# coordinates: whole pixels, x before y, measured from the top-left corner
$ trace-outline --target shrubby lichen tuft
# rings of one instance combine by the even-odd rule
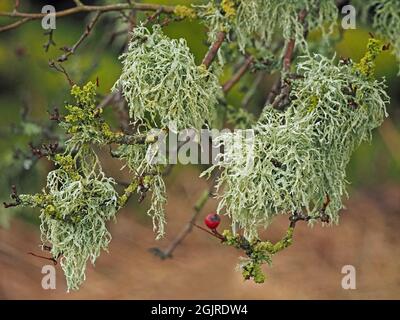
[[[143,120],[148,115],[154,123],[166,128],[172,122],[176,123],[177,129],[190,128],[200,128],[206,122],[211,123],[215,116],[215,107],[217,103],[217,94],[221,89],[217,77],[211,72],[202,66],[197,66],[191,53],[184,39],[171,39],[164,35],[159,25],[154,25],[152,32],[142,26],[135,26],[127,53],[122,55],[123,68],[121,76],[114,86],[113,90],[120,90],[128,103],[131,117],[137,120]]]
[[[89,82],[82,87],[74,85],[71,90],[71,94],[74,98],[75,102],[71,104],[67,104],[65,107],[68,113],[60,124],[71,136],[68,143],[95,143],[101,145],[117,140],[123,134],[112,132],[109,126],[101,116],[103,111],[102,108],[99,108],[96,103],[96,84]]]
[[[244,229],[246,237],[250,239],[257,238],[257,227],[268,225],[273,217],[279,214],[287,214],[300,211],[312,216],[317,214],[328,195],[331,200],[325,211],[332,222],[338,222],[338,212],[342,207],[342,197],[346,192],[346,168],[353,150],[363,141],[370,137],[371,130],[380,125],[386,114],[385,107],[389,99],[384,90],[385,86],[383,82],[371,79],[371,73],[365,73],[364,63],[355,64],[342,62],[337,63],[320,55],[304,56],[298,64],[297,72],[300,76],[292,82],[291,105],[284,112],[276,110],[267,105],[254,129],[255,135],[253,148],[241,149],[254,159],[253,166],[248,167],[246,154],[236,158],[228,143],[232,141],[232,133],[225,134],[221,138],[226,145],[224,157],[231,161],[218,163],[223,169],[218,188],[224,187],[218,209],[223,210],[232,217],[233,223]],[[376,40],[371,39],[366,57],[371,56],[376,48]],[[369,60],[365,57],[364,62],[368,60],[368,71],[373,70]]]

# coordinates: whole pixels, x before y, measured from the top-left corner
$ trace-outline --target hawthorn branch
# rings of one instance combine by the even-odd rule
[[[65,68],[59,63],[57,64],[55,61],[51,60],[50,59],[49,64],[50,68],[52,68],[61,73],[64,75],[69,83],[70,86],[72,87],[75,83],[71,78]]]
[[[224,31],[221,31],[217,33],[216,40],[211,46],[209,49],[202,62],[202,66],[203,65],[208,69],[215,58],[224,40],[225,40],[226,34]]]
[[[32,20],[32,18],[24,18],[17,21],[4,26],[0,27],[0,32],[4,32],[9,30],[14,29],[20,26],[21,25],[25,24],[27,22]]]
[[[16,186],[14,185],[12,185],[11,190],[12,190],[11,194],[11,198],[15,201],[10,203],[3,202],[4,208],[6,208],[15,207],[21,204],[21,199],[19,197]]]
[[[86,12],[86,13],[93,12],[100,12],[102,13],[116,11],[134,10],[143,11],[154,11],[161,10],[162,13],[173,14],[176,6],[168,6],[156,4],[151,4],[131,2],[105,5],[85,5],[78,1],[83,5],[78,5],[72,8],[66,9],[55,13],[55,17],[59,18],[72,15],[79,13]],[[8,12],[0,11],[0,17],[21,18],[21,19],[17,21],[7,25],[0,27],[0,32],[9,30],[14,29],[29,21],[36,20],[40,20],[48,14],[46,13],[30,13],[20,12],[15,10],[12,12]]]
[[[76,43],[71,47],[65,47],[62,49],[66,52],[56,60],[59,62],[63,62],[67,60],[70,55],[74,54],[77,49],[82,43],[90,34],[94,26],[97,22],[103,12],[97,11],[94,17],[86,27],[85,30]]]
[[[326,195],[326,199],[321,209],[319,214],[314,216],[306,215],[304,213],[300,212],[295,212],[289,217],[290,225],[291,228],[295,228],[297,222],[300,221],[305,221],[307,222],[311,220],[318,220],[318,218],[321,222],[328,223],[329,223],[330,219],[328,215],[326,213],[326,209],[330,202],[331,201],[329,195]]]

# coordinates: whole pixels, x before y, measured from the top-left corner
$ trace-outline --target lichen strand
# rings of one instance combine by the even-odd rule
[[[217,77],[211,72],[195,64],[194,59],[184,39],[171,39],[164,35],[159,25],[155,25],[152,32],[142,26],[137,26],[132,33],[132,39],[129,45],[128,52],[122,55],[123,69],[121,76],[114,86],[113,90],[120,90],[128,103],[130,111],[130,116],[136,120],[144,120],[147,114],[151,120],[153,126],[166,127],[175,122],[178,129],[189,128],[200,128],[205,122],[212,123],[215,117],[215,107],[217,103],[217,95],[221,90]]]
[[[223,243],[230,246],[243,250],[246,254],[248,258],[242,258],[239,267],[245,280],[253,279],[255,283],[263,283],[266,278],[262,270],[262,265],[265,264],[272,265],[272,256],[278,252],[288,247],[292,244],[294,228],[289,227],[284,238],[277,242],[275,244],[269,241],[262,241],[258,239],[253,239],[252,241],[248,241],[245,237],[235,234],[228,230],[224,230],[223,235],[224,238]]]
[[[223,1],[211,1],[206,5],[198,6],[198,15],[203,19],[210,30],[209,35],[209,41],[213,42],[217,33],[222,30],[227,32],[232,31],[234,35],[234,40],[238,42],[239,48],[243,52],[252,48],[257,48],[261,50],[266,47],[269,47],[275,34],[282,34],[284,40],[295,39],[297,44],[305,49],[307,45],[304,37],[304,24],[298,19],[298,15],[301,10],[307,10],[306,22],[308,30],[319,29],[322,33],[323,39],[327,39],[327,35],[332,32],[337,18],[338,12],[334,2],[330,0],[272,0],[268,1],[262,0],[248,0],[244,1],[234,0],[225,0]]]
[[[218,185],[221,191],[218,211],[224,210],[232,217],[233,223],[244,229],[245,236],[250,240],[258,237],[257,230],[259,226],[267,227],[272,218],[279,214],[286,214],[302,211],[311,216],[318,215],[328,194],[331,200],[325,211],[331,222],[337,223],[339,210],[343,207],[342,197],[346,192],[346,168],[353,150],[363,141],[369,138],[372,130],[380,125],[386,115],[386,108],[389,98],[386,93],[384,83],[371,78],[375,49],[380,46],[375,40],[371,40],[366,55],[359,64],[341,62],[337,63],[320,55],[306,56],[299,61],[297,71],[300,77],[291,83],[291,105],[284,111],[278,111],[267,105],[254,129],[255,133],[254,143],[251,148],[235,148],[235,144],[230,144],[235,133],[224,134],[221,138],[225,147],[224,158],[230,160],[215,165],[224,168]],[[368,67],[365,75],[360,72],[360,65]],[[247,159],[255,159],[250,167]]]

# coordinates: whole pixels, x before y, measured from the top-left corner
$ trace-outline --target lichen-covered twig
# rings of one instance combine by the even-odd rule
[[[219,174],[214,172],[214,176],[210,185],[208,189],[204,190],[196,202],[193,208],[193,212],[191,217],[189,221],[185,225],[176,237],[168,246],[165,250],[158,248],[151,248],[150,251],[154,253],[154,254],[162,259],[171,258],[172,254],[175,250],[184,240],[191,232],[196,221],[198,216],[210,197],[213,195],[213,191],[215,182],[218,178]]]
[[[72,87],[75,83],[71,78],[69,74],[66,70],[60,63],[56,63],[54,60],[50,60],[48,64],[49,64],[49,67],[54,69],[55,70],[63,74],[66,78],[70,86]]]

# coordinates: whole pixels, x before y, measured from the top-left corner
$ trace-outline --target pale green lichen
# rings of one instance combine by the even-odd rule
[[[217,103],[217,94],[221,90],[217,77],[206,69],[196,65],[193,57],[184,39],[171,39],[164,35],[159,25],[155,25],[152,32],[142,26],[135,26],[127,53],[122,55],[123,68],[121,76],[114,86],[113,90],[120,90],[128,103],[131,117],[137,120],[144,120],[148,114],[153,125],[157,124],[161,127],[167,127],[172,122],[176,123],[177,129],[194,127],[199,128],[206,123],[211,123],[215,116],[215,107]]]
[[[199,15],[210,29],[209,36],[210,43],[215,41],[216,34],[220,31],[232,31],[235,38],[233,40],[237,41],[240,49],[243,52],[250,48],[257,47],[261,48],[270,47],[274,35],[281,34],[285,40],[294,39],[304,50],[307,46],[304,36],[304,23],[298,19],[299,13],[304,9],[307,13],[305,20],[308,30],[312,30],[319,29],[322,33],[324,40],[328,34],[332,33],[338,14],[334,1],[330,0],[288,0],[284,1],[278,0],[249,0],[245,1],[231,0],[219,2],[217,1],[211,1],[206,5],[198,6]]]
[[[340,62],[338,66],[332,61],[320,55],[303,57],[298,64],[297,73],[301,76],[291,84],[291,104],[283,113],[267,105],[258,123],[254,126],[255,138],[252,148],[239,148],[240,158],[234,147],[229,145],[235,133],[224,134],[221,138],[225,146],[224,161],[219,164],[223,169],[218,188],[224,188],[220,195],[219,212],[223,209],[232,217],[233,223],[244,229],[246,237],[250,239],[257,238],[257,227],[267,226],[275,215],[302,211],[311,216],[316,214],[322,207],[328,194],[331,200],[325,212],[333,223],[338,222],[338,212],[343,207],[342,197],[346,192],[346,168],[353,150],[363,141],[369,138],[372,130],[381,124],[386,114],[385,107],[389,99],[384,89],[385,83],[372,79],[369,73],[365,74],[358,68],[360,64]],[[366,57],[375,49],[375,40],[371,40]],[[249,168],[248,162],[250,158],[255,159]],[[371,65],[367,70],[373,70]]]
[[[48,174],[47,185],[42,194],[32,195],[19,195],[23,206],[41,207],[40,221],[41,238],[43,243],[51,245],[51,253],[54,258],[60,258],[60,263],[66,277],[68,290],[77,290],[85,279],[85,272],[88,259],[93,265],[100,254],[101,250],[106,250],[111,239],[111,235],[107,229],[106,222],[114,217],[118,207],[118,195],[114,189],[114,180],[105,176],[95,153],[87,146],[81,146],[79,153],[72,158],[71,154],[57,155],[55,160],[59,167]]]

